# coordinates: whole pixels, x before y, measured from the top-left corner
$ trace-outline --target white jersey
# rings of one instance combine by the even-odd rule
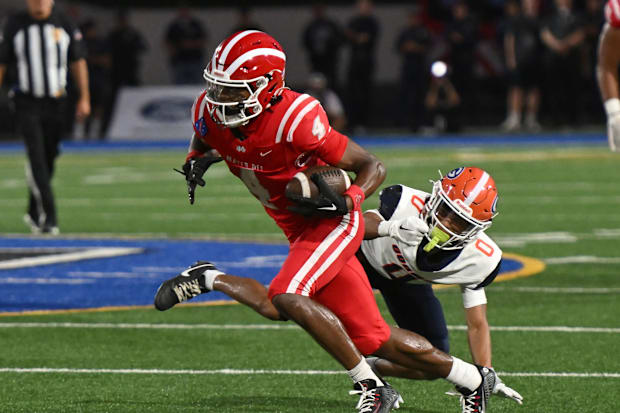
[[[363,241],[361,249],[369,264],[382,276],[389,279],[405,279],[411,283],[456,284],[461,287],[465,309],[486,303],[486,296],[483,287],[488,278],[496,275],[498,265],[501,260],[502,252],[496,243],[482,231],[461,250],[455,250],[441,266],[432,270],[422,270],[418,264],[418,255],[419,245],[409,246],[390,237],[381,237],[371,240]],[[391,194],[398,193],[395,188],[401,187],[400,198],[384,196],[382,191],[380,210],[372,210],[383,218],[379,211],[393,211],[390,219],[400,219],[415,215],[421,216],[425,200],[429,197],[428,193],[401,185],[390,187]],[[423,240],[424,246],[427,241]]]

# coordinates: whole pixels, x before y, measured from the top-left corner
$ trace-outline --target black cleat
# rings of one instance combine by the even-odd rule
[[[472,391],[466,388],[456,386],[457,391],[461,394],[460,400],[462,409],[462,413],[485,413],[487,408],[488,402],[496,382],[496,375],[494,371],[488,368],[476,365],[482,377],[482,382],[476,390]]]
[[[394,409],[398,409],[403,400],[399,393],[387,383],[380,387],[376,387],[376,382],[372,379],[366,379],[354,384],[354,390],[350,391],[349,394],[359,394],[360,398],[355,408],[361,413],[387,413]]]
[[[173,278],[168,280],[161,284],[156,293],[154,301],[154,305],[157,310],[164,311],[170,309],[175,305],[193,298],[201,294],[208,293],[210,290],[206,287],[204,273],[208,270],[218,270],[212,263],[205,261],[198,261],[180,274]]]

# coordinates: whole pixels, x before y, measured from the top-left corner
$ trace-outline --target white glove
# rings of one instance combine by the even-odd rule
[[[521,405],[523,401],[523,397],[519,393],[513,389],[505,385],[501,379],[496,375],[496,381],[492,393],[496,395],[511,399],[520,405]]]
[[[415,216],[411,216],[403,219],[397,220],[382,221],[378,227],[378,232],[379,236],[388,236],[398,241],[411,246],[418,246],[424,236],[429,230],[429,228],[425,221],[420,218]]]
[[[620,100],[613,98],[605,101],[605,108],[607,115],[607,131],[609,146],[612,152],[616,152],[620,151]]]

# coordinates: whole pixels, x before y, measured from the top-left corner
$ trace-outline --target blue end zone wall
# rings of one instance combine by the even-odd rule
[[[549,145],[569,145],[580,146],[587,145],[604,146],[608,143],[605,133],[602,129],[600,133],[543,133],[534,135],[522,134],[469,134],[428,136],[412,135],[378,135],[359,137],[353,137],[356,142],[365,147],[382,146],[450,146],[511,145],[522,146]],[[166,150],[187,150],[188,140],[164,141],[151,142],[147,141],[75,142],[63,142],[62,149],[67,152],[93,151]],[[0,152],[6,152],[23,151],[23,145],[19,143],[0,143]]]
[[[25,249],[50,248],[67,248],[136,247],[142,249],[139,253],[109,258],[101,258],[12,269],[0,269],[0,312],[20,312],[40,310],[80,309],[116,306],[142,306],[151,304],[157,288],[161,282],[177,274],[198,259],[213,261],[221,270],[233,274],[252,277],[267,285],[278,271],[288,252],[288,245],[282,245],[205,241],[159,240],[108,240],[13,238],[0,238],[0,249],[15,248]],[[525,265],[518,258],[506,258],[499,274],[519,272]],[[208,301],[228,299],[224,294],[213,292],[199,297],[192,301]]]

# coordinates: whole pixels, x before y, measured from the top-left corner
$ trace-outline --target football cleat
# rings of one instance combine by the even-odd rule
[[[462,413],[485,413],[492,391],[495,386],[497,376],[493,370],[486,367],[483,367],[476,365],[482,377],[482,382],[476,390],[472,391],[463,387],[456,386],[457,391],[461,394],[460,399],[462,409]]]
[[[198,261],[180,274],[173,278],[168,280],[161,284],[156,293],[154,301],[155,308],[161,311],[168,310],[177,304],[191,299],[201,294],[207,293],[211,291],[206,287],[204,275],[206,271],[211,270],[219,271],[212,263],[205,261]]]
[[[28,226],[33,234],[40,234],[41,232],[41,228],[35,219],[32,218],[30,214],[24,214],[23,219],[24,223]]]
[[[361,413],[386,413],[394,409],[398,409],[403,400],[399,393],[387,383],[383,386],[377,387],[376,382],[372,379],[366,379],[354,384],[354,389],[348,393],[354,395],[360,394],[360,398],[355,408]]]

